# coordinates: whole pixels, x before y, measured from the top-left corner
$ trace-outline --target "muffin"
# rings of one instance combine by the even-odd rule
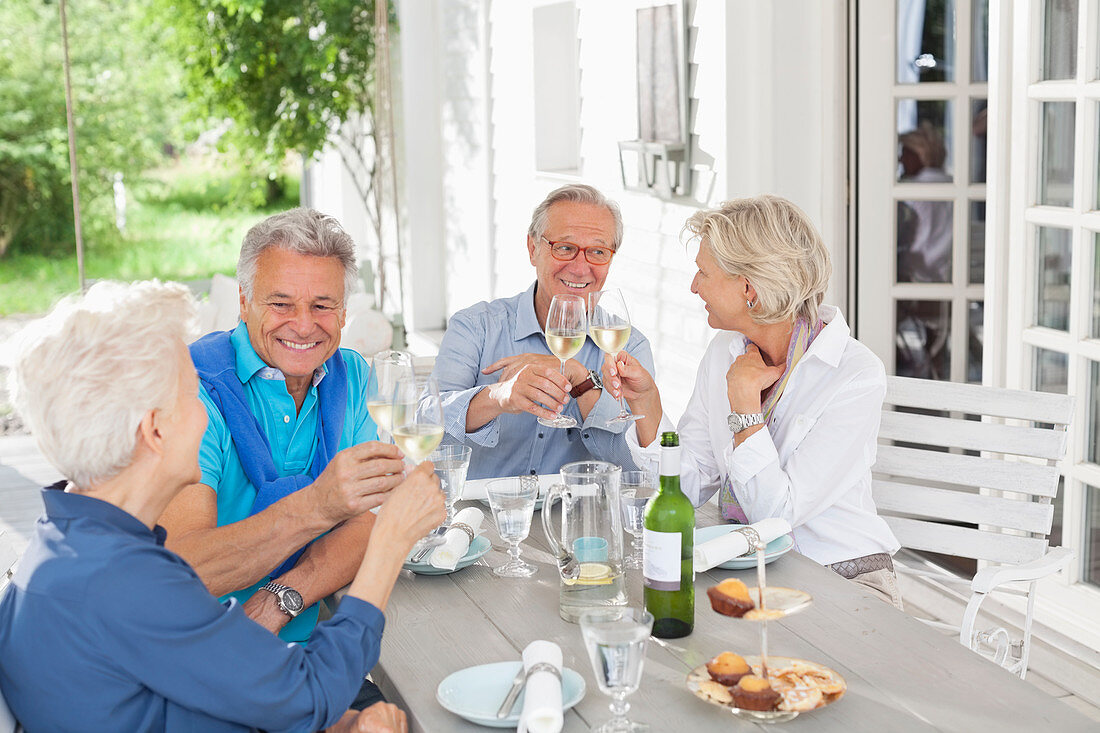
[[[781,695],[771,687],[768,681],[754,675],[746,675],[741,677],[737,684],[729,689],[733,700],[733,705],[739,709],[765,711],[773,710]]]
[[[707,591],[713,610],[724,615],[736,617],[741,617],[748,611],[754,608],[755,604],[749,595],[748,589],[742,581],[734,578],[730,578],[721,582],[716,586],[710,587]]]
[[[706,665],[707,671],[713,680],[727,686],[735,685],[742,677],[751,673],[749,666],[742,657],[731,652],[723,652],[711,660]]]

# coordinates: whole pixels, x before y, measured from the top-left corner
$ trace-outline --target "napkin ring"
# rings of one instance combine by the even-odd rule
[[[762,544],[760,536],[756,530],[750,526],[744,526],[734,531],[743,535],[748,542],[749,550],[746,554],[752,554],[756,552],[758,546]]]
[[[475,534],[472,528],[468,524],[461,522],[455,522],[450,525],[450,528],[462,530],[468,537],[471,544],[475,538]]]
[[[526,670],[526,677],[528,678],[535,673],[544,672],[552,673],[560,682],[562,678],[562,673],[560,669],[554,665],[548,662],[539,662],[534,664]]]

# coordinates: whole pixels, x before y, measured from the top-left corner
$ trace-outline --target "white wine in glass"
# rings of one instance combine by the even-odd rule
[[[392,435],[392,402],[394,389],[399,378],[413,376],[411,356],[407,352],[389,350],[378,353],[373,357],[367,383],[367,410],[380,432],[384,432]]]
[[[442,409],[437,382],[433,377],[419,378],[412,375],[397,379],[392,398],[392,412],[393,436],[395,443],[412,463],[418,464],[425,460],[440,443],[444,434]],[[438,528],[416,543],[415,551],[442,544],[445,540]]]
[[[581,351],[585,341],[587,328],[586,304],[582,297],[574,295],[555,295],[551,302],[545,325],[545,335],[549,349],[561,362],[561,373],[564,377],[564,363]],[[549,427],[564,428],[577,427],[578,423],[574,418],[560,414],[552,419],[538,418],[539,423]]]
[[[631,329],[629,314],[620,290],[610,289],[589,294],[589,332],[593,340],[602,351],[615,357],[625,348],[629,340]],[[645,415],[633,415],[627,412],[624,399],[620,394],[620,413],[607,421],[607,425],[636,421]]]

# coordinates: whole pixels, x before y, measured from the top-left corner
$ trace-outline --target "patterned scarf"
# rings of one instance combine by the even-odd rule
[[[766,425],[788,382],[795,366],[806,352],[813,340],[820,332],[825,324],[820,320],[812,327],[807,319],[798,318],[794,324],[787,355],[785,372],[775,384],[762,406],[765,426]],[[731,478],[728,474],[724,477],[720,493],[720,508],[723,519],[740,524],[750,523],[735,495]]]

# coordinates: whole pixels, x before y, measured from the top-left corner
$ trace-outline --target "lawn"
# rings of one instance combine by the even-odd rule
[[[233,192],[241,173],[209,162],[186,161],[149,173],[130,189],[125,230],[101,241],[85,242],[85,279],[114,279],[129,280],[154,278],[183,281],[208,278],[215,273],[233,274],[242,239],[248,228],[270,213],[298,205],[298,174],[287,175],[286,196],[269,205],[239,204]],[[66,257],[16,254],[0,261],[0,316],[22,313],[44,313],[58,298],[79,288],[79,277],[75,252]]]

